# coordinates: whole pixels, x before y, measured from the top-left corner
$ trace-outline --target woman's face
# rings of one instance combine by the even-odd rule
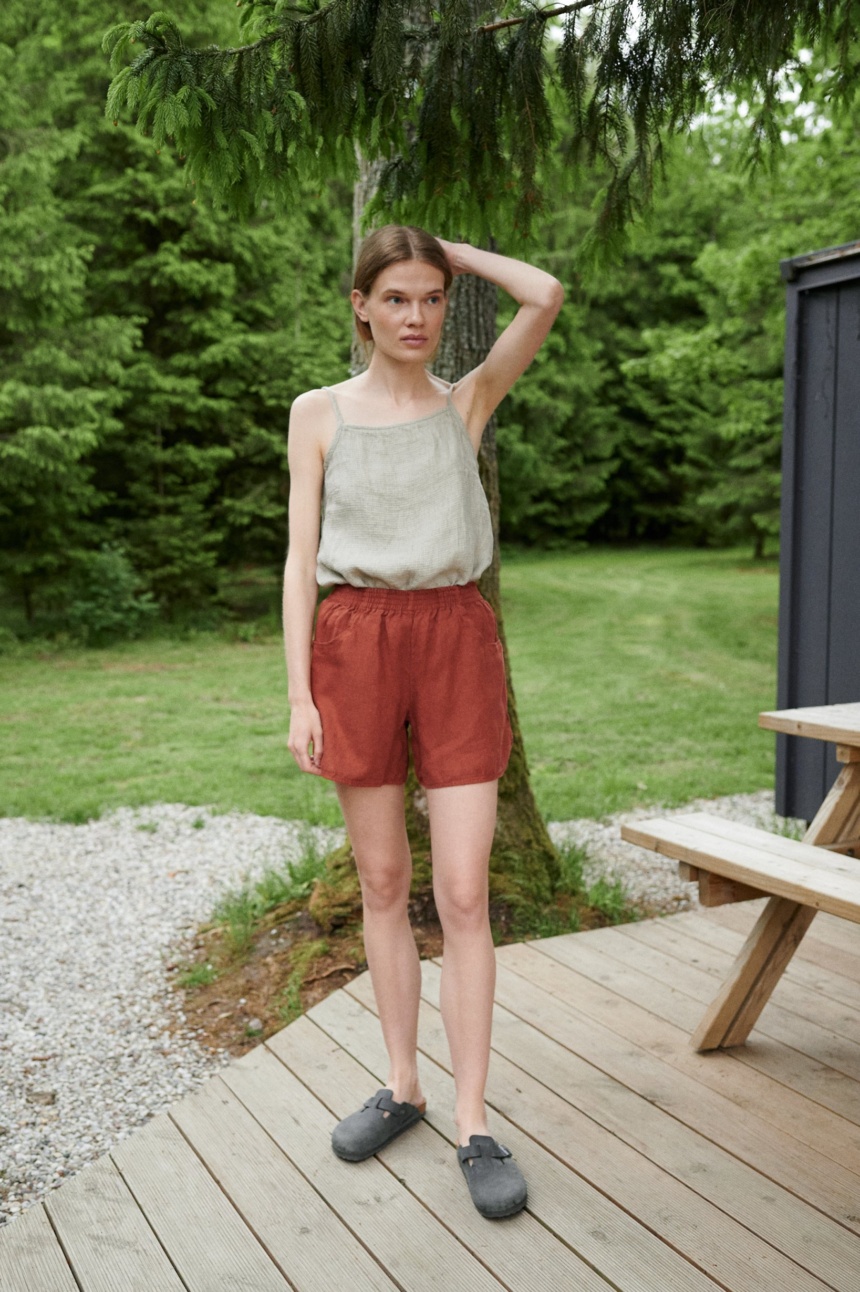
[[[392,357],[405,361],[427,362],[435,352],[440,339],[447,301],[442,271],[418,259],[394,263],[378,274],[367,297],[355,289],[351,296],[353,306],[359,318],[369,323],[373,334],[374,347]]]

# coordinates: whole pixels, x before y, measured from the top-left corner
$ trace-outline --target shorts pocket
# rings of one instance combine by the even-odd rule
[[[482,597],[479,601],[470,603],[464,618],[464,624],[472,634],[476,636],[483,645],[492,646],[500,641],[495,613],[489,603]]]
[[[352,621],[352,611],[350,607],[334,602],[327,598],[322,604],[318,611],[313,640],[313,647],[317,648],[330,646],[335,644],[348,634]]]

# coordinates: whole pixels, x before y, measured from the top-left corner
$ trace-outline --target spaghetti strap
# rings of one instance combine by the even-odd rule
[[[327,394],[333,407],[337,421],[337,428],[340,429],[344,424],[340,409],[337,401],[331,388],[324,386],[322,388]]]

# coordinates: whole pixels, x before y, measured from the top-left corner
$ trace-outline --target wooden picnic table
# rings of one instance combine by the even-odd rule
[[[860,862],[854,865],[854,857],[860,857],[860,702],[762,712],[758,724],[769,730],[836,743],[836,757],[844,766],[801,841],[700,814],[633,823],[621,829],[624,839],[679,859],[682,876],[699,882],[702,904],[713,905],[768,896],[768,901],[722,987],[692,1038],[697,1051],[743,1045],[819,909],[860,923]]]

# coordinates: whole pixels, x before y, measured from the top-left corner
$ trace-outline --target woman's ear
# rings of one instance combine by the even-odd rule
[[[357,289],[353,289],[350,295],[352,306],[356,314],[363,322],[367,322],[367,314],[362,293]]]

